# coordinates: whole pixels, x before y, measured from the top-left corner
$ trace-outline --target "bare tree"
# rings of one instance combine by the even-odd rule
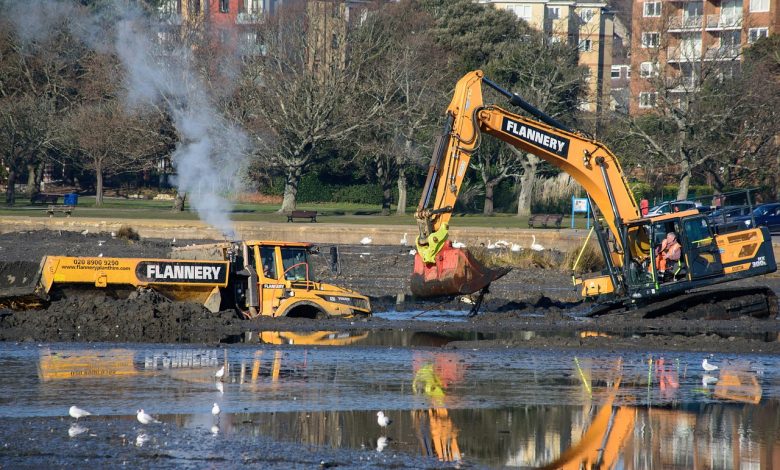
[[[520,177],[520,171],[521,165],[519,155],[514,149],[495,139],[486,138],[482,142],[480,149],[472,158],[470,166],[476,169],[484,185],[485,195],[485,200],[483,208],[483,215],[494,215],[494,197],[495,189],[503,180]]]
[[[308,168],[324,156],[323,147],[347,140],[358,129],[368,124],[381,111],[381,105],[358,99],[360,80],[368,51],[347,47],[346,42],[350,30],[343,3],[332,4],[335,10],[324,12],[307,8],[310,3],[300,2],[286,6],[264,23],[261,36],[266,55],[249,64],[243,76],[243,83],[239,93],[249,98],[248,102],[256,106],[258,120],[263,126],[252,130],[257,155],[285,174],[284,197],[280,212],[292,211],[295,207],[301,177]],[[323,24],[329,24],[330,31],[322,31]],[[327,34],[328,41],[322,42],[322,34]]]
[[[154,118],[135,111],[128,115],[116,101],[108,101],[100,103],[82,105],[69,114],[66,141],[75,162],[85,169],[94,172],[96,179],[96,206],[101,206],[103,202],[104,177],[131,171],[136,171],[153,165],[155,157],[160,156],[161,149],[160,140],[156,138],[159,124]]]

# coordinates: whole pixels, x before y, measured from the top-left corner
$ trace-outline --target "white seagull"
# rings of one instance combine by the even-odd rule
[[[91,413],[74,405],[69,408],[69,415],[74,418],[78,420],[80,418],[87,417],[85,416],[89,416],[93,413]]]
[[[216,403],[214,403],[211,411],[212,415],[217,416],[221,413],[221,410],[218,404]]]
[[[413,255],[412,256],[416,255],[417,251],[415,249],[411,249],[409,252],[409,255]]]
[[[81,232],[80,233],[84,236],[85,236],[90,232],[88,231],[90,230],[86,229]]]
[[[407,234],[408,233],[404,233],[404,235],[402,239],[401,237],[400,243],[402,246],[406,246],[408,245]]]
[[[543,251],[544,249],[544,247],[540,244],[536,243],[535,236],[536,235],[532,235],[532,243],[530,246],[531,249],[535,251]]]
[[[215,376],[217,379],[221,379],[224,377],[225,369],[224,364],[221,368],[216,371]]]
[[[371,244],[373,241],[371,237],[365,236],[367,237],[363,237],[360,241],[361,244],[366,245]]]
[[[718,369],[718,366],[709,363],[707,359],[705,357],[702,362],[702,367],[705,371],[710,372],[714,371]]]
[[[68,431],[68,435],[72,438],[81,434],[88,431],[88,428],[84,427],[77,423],[73,423],[70,427]]]
[[[137,419],[140,423],[145,425],[153,423],[160,423],[160,421],[159,421],[150,415],[146,413],[143,409],[139,409],[137,412]]]
[[[383,411],[379,411],[378,413],[377,411],[377,422],[379,426],[383,428],[386,427],[392,423],[392,420],[383,413]]]

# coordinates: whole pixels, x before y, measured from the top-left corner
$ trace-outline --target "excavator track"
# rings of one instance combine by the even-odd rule
[[[684,294],[660,301],[634,309],[630,309],[620,304],[605,304],[599,305],[592,309],[588,316],[595,316],[624,313],[629,311],[633,314],[645,318],[672,317],[684,319],[725,320],[747,316],[760,319],[773,319],[777,318],[779,311],[777,296],[772,289],[765,287],[747,288],[706,289]]]

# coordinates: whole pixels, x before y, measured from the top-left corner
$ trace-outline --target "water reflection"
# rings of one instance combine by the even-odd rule
[[[717,356],[718,370],[705,373],[713,378],[703,385],[702,353],[591,353],[576,356],[573,351],[517,350],[456,350],[364,347],[322,348],[300,344],[294,348],[287,344],[244,346],[231,349],[193,348],[42,348],[31,353],[0,347],[0,362],[7,372],[0,400],[0,416],[63,416],[71,404],[81,404],[100,415],[94,420],[124,420],[135,423],[134,409],[147,405],[147,410],[172,427],[198,428],[208,437],[228,438],[232,435],[265,436],[282,441],[385,452],[397,452],[493,466],[568,468],[769,468],[780,463],[780,358],[769,356]],[[395,421],[385,431],[376,424],[376,411],[382,409]],[[87,439],[91,432],[62,427],[65,439]],[[316,333],[298,337],[340,341],[347,339]],[[150,446],[138,433],[127,437],[138,446]],[[216,382],[213,372],[225,365],[224,382]],[[223,411],[217,420],[210,412],[215,401]],[[86,421],[78,426],[94,430],[94,422]]]

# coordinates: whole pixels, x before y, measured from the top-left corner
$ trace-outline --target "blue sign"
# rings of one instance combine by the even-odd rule
[[[586,228],[589,229],[590,227],[590,206],[588,198],[578,198],[572,197],[572,204],[571,227],[572,229],[575,228],[575,213],[586,213],[587,217]]]

